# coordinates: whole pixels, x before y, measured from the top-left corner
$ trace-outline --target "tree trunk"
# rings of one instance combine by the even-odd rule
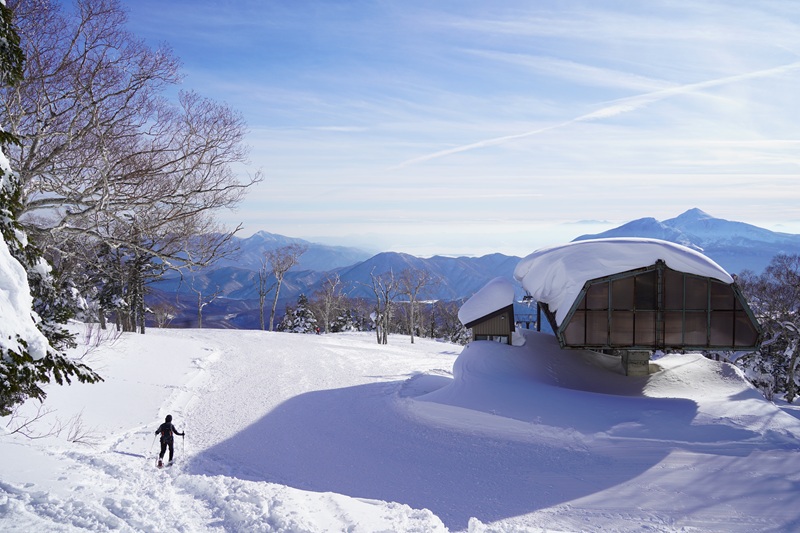
[[[202,293],[198,291],[198,328],[202,330],[202,309],[203,311]]]
[[[786,391],[785,399],[790,405],[797,396],[797,385],[795,379],[798,361],[798,355],[800,355],[798,351],[798,338],[795,338],[790,341],[786,351],[790,356],[790,362],[788,370]]]
[[[137,315],[139,319],[139,330],[140,334],[145,334],[146,330],[146,326],[145,321],[146,321],[144,301],[143,294],[139,298],[138,304]]]
[[[274,319],[278,301],[280,289],[282,284],[282,277],[277,280],[277,284],[275,292],[275,297],[273,301],[270,317],[269,331],[273,331],[274,325]]]
[[[391,312],[389,306],[387,305],[384,315],[384,322],[382,334],[382,344],[387,345],[388,343],[388,336],[391,319]]]
[[[259,294],[259,300],[260,322],[260,327],[263,332],[265,329],[265,317],[264,308],[265,298],[265,294]]]
[[[410,338],[411,344],[414,344],[414,337],[415,319],[414,306],[414,302],[413,299],[410,303]]]

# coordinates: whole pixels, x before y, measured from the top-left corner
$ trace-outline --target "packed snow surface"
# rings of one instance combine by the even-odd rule
[[[732,277],[714,261],[696,251],[681,245],[656,239],[632,238],[610,238],[573,242],[568,244],[540,249],[521,260],[515,269],[514,276],[536,301],[546,303],[555,314],[557,323],[561,324],[584,285],[586,281],[655,264],[659,260],[663,260],[672,270],[713,278],[728,284],[733,282]]]
[[[50,412],[38,425],[43,432],[58,420],[65,428],[59,435],[35,440],[8,433],[0,437],[0,531],[347,531],[486,532],[535,531],[792,531],[800,527],[800,424],[788,408],[765,401],[732,366],[692,354],[663,356],[649,377],[625,377],[615,372],[618,361],[589,352],[560,350],[553,336],[528,331],[522,348],[484,341],[461,346],[391,335],[388,345],[377,345],[373,334],[308,335],[228,330],[150,330],[146,335],[126,334],[114,342],[96,345],[97,332],[82,343],[86,360],[107,379],[102,384],[48,387]],[[168,413],[186,437],[176,441],[177,463],[169,469],[155,469],[155,430]],[[18,426],[19,418],[2,420],[7,432]]]
[[[458,317],[462,324],[468,324],[476,320],[513,304],[514,300],[515,292],[514,286],[508,278],[498,277],[491,280],[462,305],[458,313]]]

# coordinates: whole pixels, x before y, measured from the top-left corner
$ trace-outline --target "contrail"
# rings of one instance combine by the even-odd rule
[[[410,159],[397,165],[389,170],[394,170],[454,154],[481,148],[503,144],[509,141],[537,135],[544,132],[560,128],[575,123],[601,119],[626,113],[640,109],[650,104],[675,96],[696,93],[705,89],[729,84],[745,80],[768,77],[788,72],[800,68],[800,62],[794,62],[787,65],[695,83],[668,88],[618,100],[613,104],[570,120],[553,125],[521,133],[488,139],[440,151]]]

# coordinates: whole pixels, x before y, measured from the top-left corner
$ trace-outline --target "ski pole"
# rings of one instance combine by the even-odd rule
[[[147,454],[146,461],[149,460],[149,456],[152,452],[153,448],[154,445],[156,440],[157,435],[158,434],[154,435],[153,442],[152,440],[151,446]]]

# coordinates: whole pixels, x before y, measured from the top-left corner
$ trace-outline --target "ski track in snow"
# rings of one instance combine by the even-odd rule
[[[407,372],[407,361],[375,367],[358,359],[360,339],[353,345],[352,339],[331,337],[331,349],[307,350],[292,348],[296,344],[302,347],[303,335],[292,335],[292,342],[275,350],[264,349],[264,336],[277,335],[260,332],[171,332],[168,344],[176,344],[188,367],[176,372],[163,372],[172,378],[189,376],[184,383],[155,379],[159,393],[150,402],[157,410],[159,418],[125,429],[109,437],[106,449],[71,451],[16,445],[0,441],[0,446],[13,446],[21,450],[22,463],[53,459],[53,467],[42,479],[20,484],[0,482],[0,531],[72,531],[81,530],[104,531],[323,531],[334,530],[363,531],[445,531],[442,522],[427,510],[415,510],[401,504],[364,499],[354,499],[336,494],[314,495],[285,486],[246,480],[245,469],[233,462],[227,467],[203,454],[205,448],[232,437],[287,398],[319,388],[341,387],[344,375],[353,376],[352,384],[372,383],[371,371]],[[187,433],[188,439],[175,438],[177,462],[171,468],[154,468],[159,445],[152,434],[166,413],[172,413],[179,429]],[[204,472],[195,475],[186,460],[196,453],[203,456],[196,464],[208,463],[211,469],[240,473],[243,479]],[[266,374],[242,373],[240,357],[264,357],[255,367]],[[51,400],[55,405],[58,396],[69,395],[69,390],[53,389]],[[130,380],[125,378],[115,385],[125,389]],[[156,331],[145,337],[158,337],[160,332]],[[308,368],[319,370],[312,375],[307,372]],[[99,388],[112,386],[108,381]]]
[[[54,438],[32,441],[11,436],[0,438],[0,455],[14,460],[0,469],[0,531],[468,531],[472,532],[551,531],[789,531],[800,527],[800,514],[794,502],[800,493],[800,422],[759,397],[734,368],[692,354],[671,356],[655,362],[664,369],[649,378],[631,380],[602,369],[606,362],[578,354],[552,351],[552,340],[535,336],[522,348],[474,342],[455,360],[462,348],[420,339],[412,346],[405,337],[392,337],[388,346],[376,346],[373,335],[295,335],[246,331],[173,330],[126,337],[93,355],[93,364],[108,370],[106,383],[49,389],[51,403],[83,414],[84,422],[104,438],[96,448],[72,445]],[[158,446],[153,431],[168,412],[187,438],[176,437],[176,465],[159,470],[154,467]]]

